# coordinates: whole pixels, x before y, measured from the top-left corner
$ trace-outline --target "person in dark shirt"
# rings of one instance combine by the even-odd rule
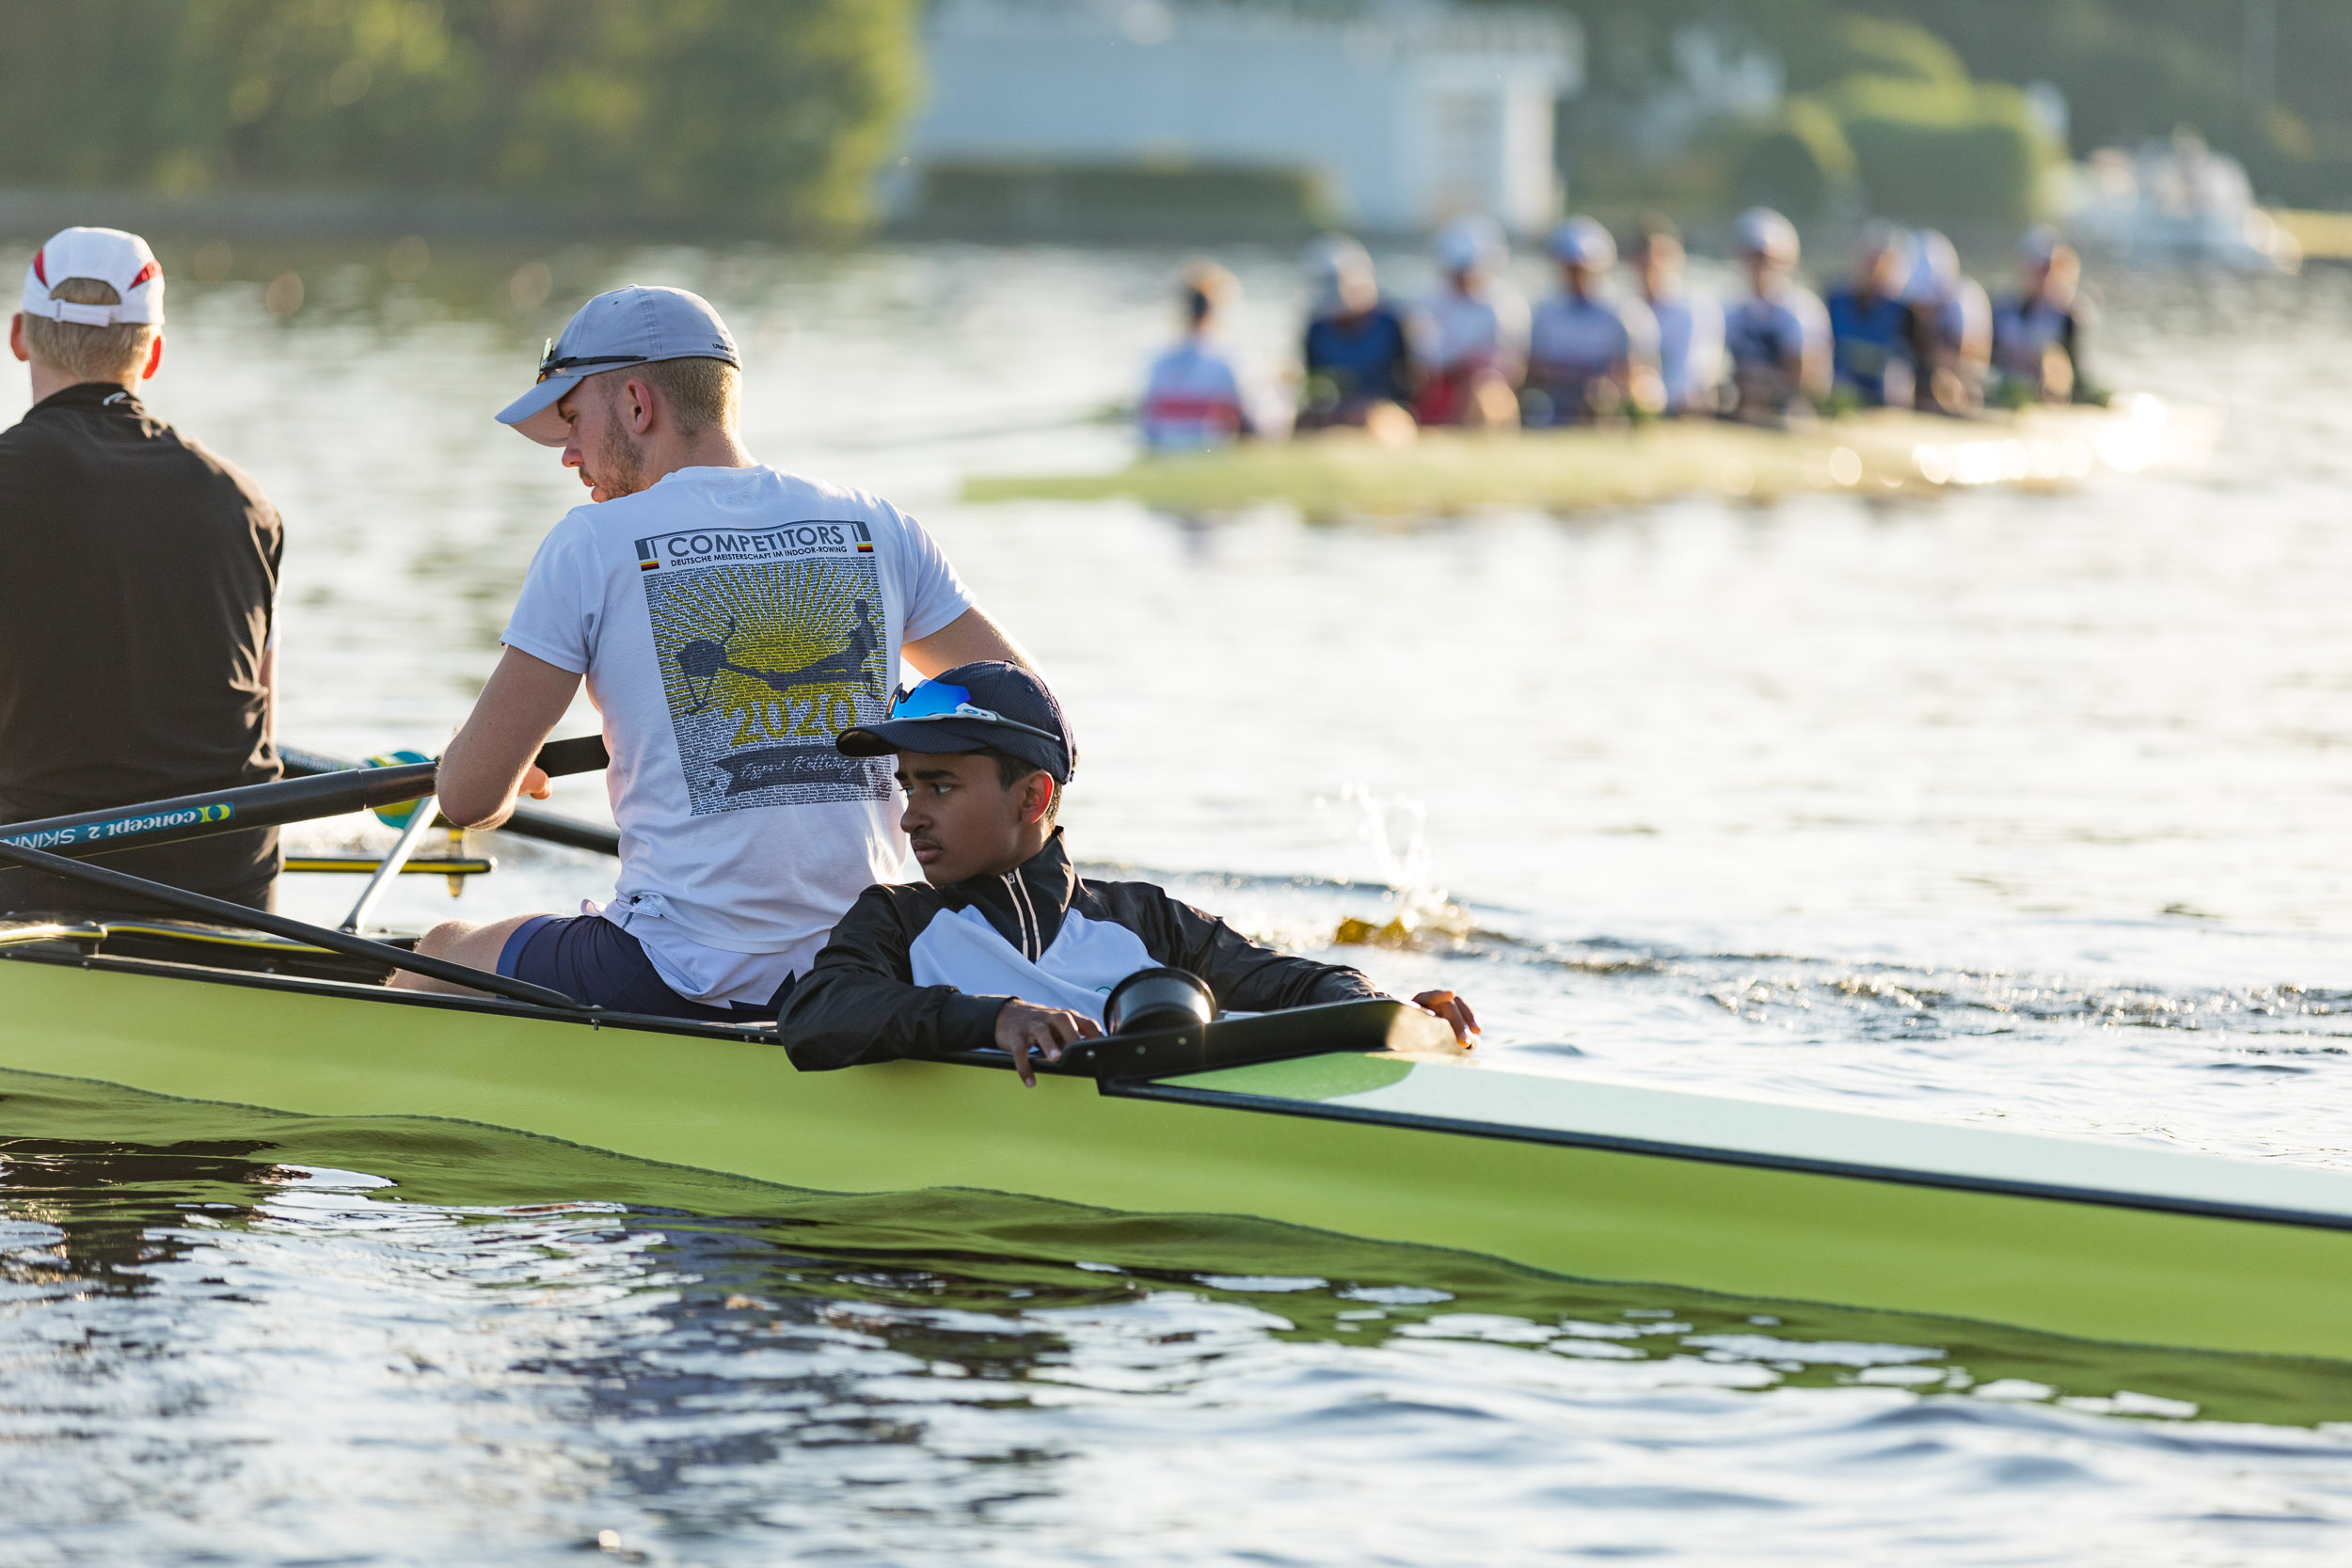
[[[1824,295],[1833,345],[1834,397],[1868,406],[1912,407],[1917,399],[1920,366],[1927,360],[1918,318],[1903,295],[1913,269],[1910,235],[1890,225],[1876,223],[1867,227],[1857,246],[1852,281]]]
[[[927,881],[868,887],[783,1004],[778,1034],[796,1066],[808,1070],[994,1047],[1009,1051],[1025,1084],[1034,1084],[1032,1054],[1058,1062],[1065,1045],[1100,1035],[1107,993],[1127,974],[1163,965],[1188,970],[1210,987],[1219,1008],[1256,1012],[1384,996],[1360,972],[1269,950],[1149,882],[1090,882],[1077,876],[1054,818],[1075,759],[1057,702],[1032,673],[1009,663],[988,661],[956,667],[899,696],[884,722],[843,730],[834,744],[849,756],[898,755],[898,779],[908,799],[902,823]],[[1478,1026],[1470,1006],[1449,990],[1430,990],[1413,999],[1469,1041]]]
[[[282,773],[270,733],[276,661],[271,634],[281,547],[280,518],[250,479],[143,408],[135,390],[163,361],[163,273],[145,241],[116,230],[67,229],[35,254],[9,333],[10,350],[29,366],[34,406],[0,437],[0,824],[272,781]],[[275,829],[255,829],[105,855],[104,866],[254,907],[268,908],[280,861]],[[0,869],[0,912],[97,916],[169,913],[167,906],[36,873]]]
[[[1301,430],[1407,422],[1413,391],[1410,344],[1403,317],[1381,299],[1371,258],[1360,244],[1342,234],[1321,239],[1310,252],[1308,269],[1315,299],[1302,347],[1306,380],[1295,427]]]

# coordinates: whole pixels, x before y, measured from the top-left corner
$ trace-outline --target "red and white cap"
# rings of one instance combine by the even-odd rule
[[[162,324],[165,282],[161,267],[146,241],[137,235],[112,229],[77,227],[63,230],[42,245],[27,269],[21,307],[27,313],[73,324],[102,326],[126,323]],[[113,284],[121,301],[117,304],[77,304],[51,298],[55,286],[70,277],[87,277]]]

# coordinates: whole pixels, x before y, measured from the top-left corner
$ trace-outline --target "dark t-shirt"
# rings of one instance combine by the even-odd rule
[[[1385,399],[1406,404],[1411,400],[1407,377],[1409,348],[1405,326],[1394,310],[1383,303],[1350,323],[1325,315],[1311,320],[1305,336],[1304,356],[1308,374],[1329,377],[1342,407],[1367,400]]]
[[[120,385],[86,382],[50,396],[0,436],[0,823],[24,820],[275,780],[282,769],[267,736],[262,661],[272,623],[282,536],[278,514],[248,477],[145,411]],[[263,905],[280,863],[275,829],[261,828],[103,856],[104,866],[240,902]],[[12,868],[0,870],[0,911],[162,913],[162,907]]]

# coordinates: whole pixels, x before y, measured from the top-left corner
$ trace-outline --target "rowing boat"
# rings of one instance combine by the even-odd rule
[[[323,1117],[438,1117],[793,1188],[838,1194],[908,1194],[918,1211],[961,1188],[1135,1213],[1272,1222],[1383,1243],[1464,1249],[1554,1275],[1987,1322],[2112,1342],[2352,1360],[2352,1325],[2336,1302],[2352,1275],[2352,1175],[1554,1077],[1469,1058],[1433,1017],[1390,1000],[1306,1008],[1084,1041],[1023,1093],[1001,1052],[801,1073],[770,1027],[693,1023],[596,1010],[548,988],[469,969],[358,934],[360,911],[333,931],[84,863],[121,847],[355,810],[434,787],[436,766],[338,770],[284,782],[7,826],[0,860],[176,906],[205,921],[0,922],[0,1069],[90,1079],[135,1090]],[[541,750],[550,773],[604,765],[592,736]],[[392,969],[408,969],[489,994],[435,995],[384,986]],[[375,876],[387,879],[432,817],[420,806]]]
[[[1652,503],[1689,494],[1762,500],[1798,492],[1837,492],[1883,497],[1986,485],[2054,490],[2103,471],[2131,472],[2201,458],[2217,435],[2211,410],[2135,394],[2107,406],[2040,407],[1963,420],[1882,409],[1777,431],[1706,420],[1648,424],[1636,428],[1483,434],[1439,430],[1396,445],[1356,432],[1329,432],[1294,440],[1243,444],[1205,452],[1144,457],[1113,473],[970,476],[961,489],[967,501],[1132,499],[1163,511],[1200,515],[1279,502],[1314,516],[1446,515],[1485,508],[1527,508],[1561,512]]]
[[[2143,1148],[1590,1082],[1518,1070],[1454,1052],[1428,1018],[1394,1003],[1359,1003],[1106,1040],[1079,1052],[1024,1093],[998,1053],[800,1073],[767,1028],[709,1025],[385,989],[359,959],[196,925],[0,927],[0,1068],[322,1117],[436,1117],[541,1135],[600,1150],[818,1192],[901,1195],[915,1212],[974,1189],[1140,1214],[1241,1216],[1382,1242],[1463,1249],[1557,1275],[1976,1320],[2112,1342],[2352,1360],[2352,1327],[2340,1298],[2352,1275],[2352,1176]]]

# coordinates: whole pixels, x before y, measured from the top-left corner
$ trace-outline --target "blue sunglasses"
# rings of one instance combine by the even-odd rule
[[[1001,713],[973,705],[968,688],[926,679],[911,690],[901,687],[894,695],[887,718],[890,722],[938,721],[960,719],[1002,726],[1043,738],[1068,751],[1064,737],[1038,727],[1009,719]]]

